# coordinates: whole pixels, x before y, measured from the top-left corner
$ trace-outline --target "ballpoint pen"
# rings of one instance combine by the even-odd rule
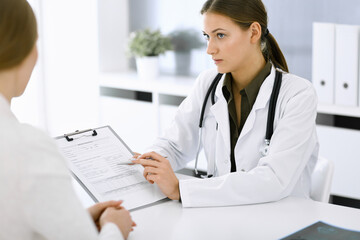
[[[136,158],[130,158],[129,160],[125,161],[123,161],[116,164],[119,165],[134,165],[139,163],[133,163],[132,160],[136,160]],[[162,156],[165,158],[167,158],[167,156]],[[146,159],[153,159],[149,157],[149,158]]]
[[[138,163],[128,162],[120,162],[116,164],[119,165],[134,165]]]
[[[125,161],[119,162],[118,161],[117,165],[133,165],[137,163],[133,163],[132,160],[136,160],[136,158],[131,158]]]

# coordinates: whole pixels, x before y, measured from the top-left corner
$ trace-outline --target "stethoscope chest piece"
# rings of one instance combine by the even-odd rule
[[[262,148],[261,150],[260,148],[260,152],[263,157],[267,156],[269,151],[269,147],[270,141],[266,139],[265,138],[265,142],[263,147]]]
[[[264,148],[260,150],[262,156],[264,157],[268,155],[268,150],[269,146],[265,146]]]

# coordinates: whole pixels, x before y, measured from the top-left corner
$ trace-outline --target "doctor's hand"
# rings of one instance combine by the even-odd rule
[[[137,152],[133,152],[134,155],[133,156],[134,159],[137,159],[141,154]]]
[[[87,209],[93,220],[98,229],[99,230],[100,230],[100,226],[99,221],[100,217],[105,210],[109,207],[122,208],[121,205],[123,201],[121,200],[119,201],[109,201],[97,203]]]
[[[180,196],[179,187],[179,181],[174,172],[168,160],[160,155],[154,152],[148,152],[150,153],[145,153],[139,156],[137,160],[133,160],[133,163],[137,164],[141,164],[144,168],[144,172],[143,174],[147,181],[152,184],[156,182],[162,192],[169,198],[175,200],[179,200]]]

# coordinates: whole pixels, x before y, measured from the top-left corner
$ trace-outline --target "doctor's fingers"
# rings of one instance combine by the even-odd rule
[[[146,176],[147,181],[151,182],[149,183],[155,183],[153,182],[158,183],[159,179],[160,179],[159,175],[155,174],[151,174]]]
[[[143,174],[146,179],[147,175],[152,174],[160,174],[162,172],[159,168],[149,167],[145,167],[144,170]]]
[[[133,156],[134,159],[138,158],[141,154],[137,152],[133,152],[134,155]]]
[[[149,152],[147,153],[142,154],[139,158],[142,159],[150,158],[154,160],[162,162],[161,161],[167,160],[166,158],[155,152]]]
[[[153,159],[139,159],[131,161],[136,164],[140,164],[144,167],[150,166],[155,167],[160,167],[162,164],[160,162],[152,160]]]

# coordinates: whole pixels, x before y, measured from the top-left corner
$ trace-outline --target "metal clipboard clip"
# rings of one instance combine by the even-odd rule
[[[70,137],[70,136],[77,135],[77,134],[81,134],[83,133],[92,131],[91,137],[92,136],[97,136],[97,134],[96,130],[92,129],[86,129],[88,130],[83,130],[81,131],[77,130],[74,132],[66,134],[64,134],[64,136],[68,142],[69,142],[74,140],[75,139]]]

